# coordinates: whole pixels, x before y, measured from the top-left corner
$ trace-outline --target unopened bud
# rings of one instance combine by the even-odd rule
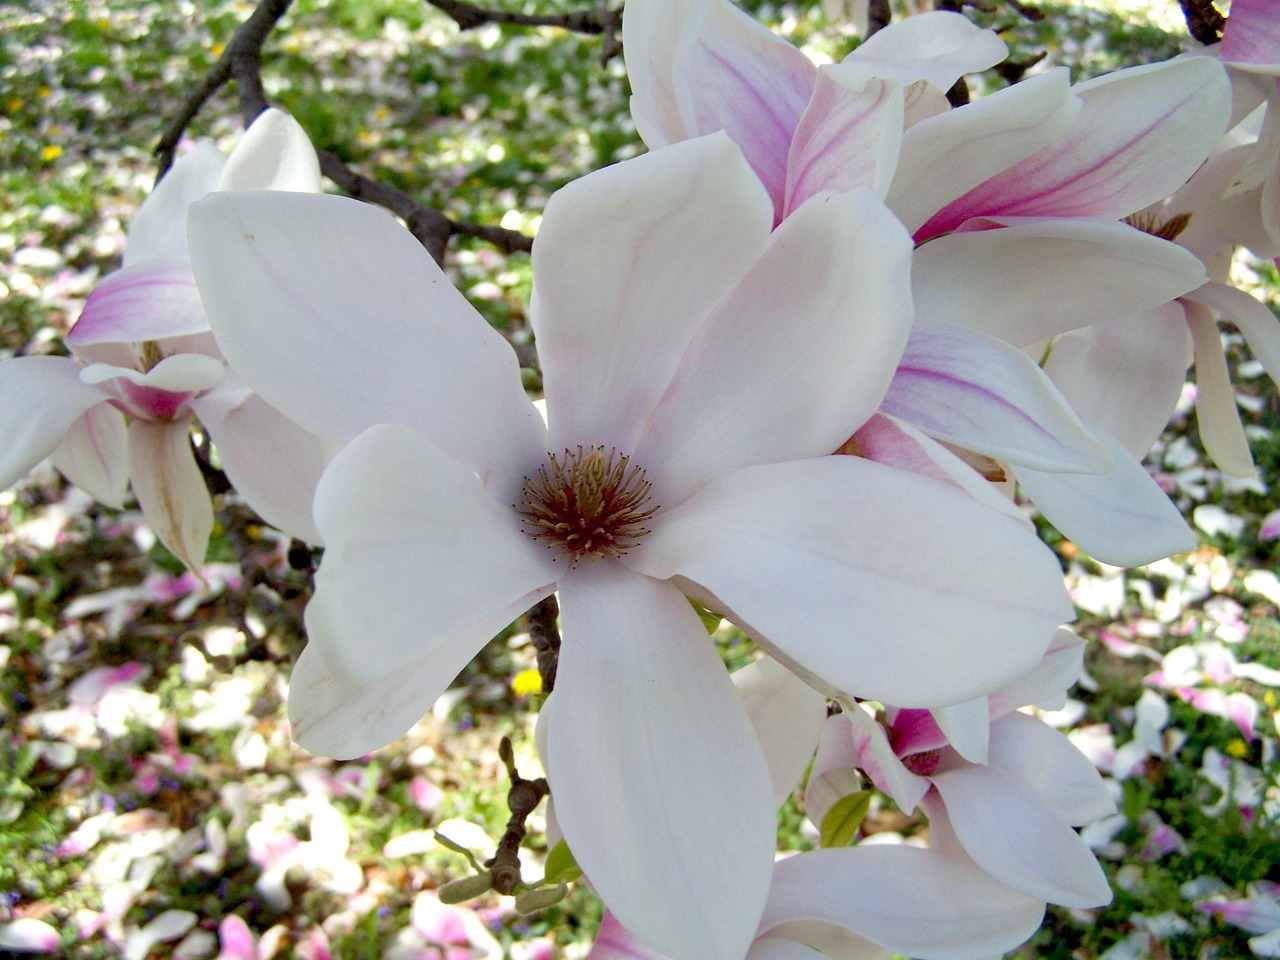
[[[492,889],[492,873],[487,872],[462,878],[447,883],[438,890],[438,899],[445,904],[459,904],[478,897]]]
[[[527,915],[550,907],[562,901],[567,894],[569,888],[563,881],[552,887],[540,887],[520,893],[515,898],[515,910],[522,915]]]

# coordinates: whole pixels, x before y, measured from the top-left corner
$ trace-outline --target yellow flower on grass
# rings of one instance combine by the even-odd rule
[[[512,678],[511,685],[513,692],[519,696],[527,696],[542,691],[542,681],[540,673],[534,669],[527,669],[521,671]]]
[[[1243,739],[1237,738],[1229,743],[1225,751],[1234,758],[1241,759],[1248,757],[1250,751],[1247,743]]]
[[[49,162],[56,159],[62,155],[63,149],[60,145],[54,144],[48,144],[42,150],[41,155],[43,162]]]

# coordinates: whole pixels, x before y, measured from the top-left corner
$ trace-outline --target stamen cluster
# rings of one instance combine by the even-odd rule
[[[528,535],[560,552],[556,557],[568,556],[574,565],[587,556],[621,557],[650,531],[643,524],[660,508],[648,505],[652,483],[645,480],[643,469],[631,465],[627,456],[595,446],[574,451],[566,449],[562,457],[550,453],[548,463],[540,468],[536,477],[524,477],[523,503],[515,508],[524,519]]]

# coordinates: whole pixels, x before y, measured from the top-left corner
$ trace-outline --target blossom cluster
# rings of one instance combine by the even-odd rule
[[[956,108],[945,91],[1006,57],[1004,41],[951,12],[919,14],[877,32],[840,63],[818,65],[725,0],[629,0],[623,30],[634,122],[650,151],[573,181],[549,200],[533,249],[532,319],[544,396],[529,397],[514,353],[403,226],[377,208],[325,193],[306,132],[277,109],[261,114],[228,158],[204,143],[179,159],[132,223],[123,267],[98,286],[66,341],[72,357],[22,357],[0,362],[0,486],[9,486],[45,458],[103,503],[121,505],[129,485],[160,540],[198,574],[214,527],[211,501],[191,444],[193,418],[237,491],[268,523],[324,551],[288,696],[294,739],[317,754],[353,759],[386,745],[411,728],[494,634],[554,593],[562,637],[554,689],[541,709],[538,747],[555,807],[551,825],[609,911],[592,956],[714,960],[990,957],[1016,947],[1039,927],[1046,904],[1098,907],[1111,891],[1079,828],[1112,814],[1115,798],[1084,753],[1027,708],[1056,709],[1081,673],[1082,646],[1060,565],[1022,509],[1028,503],[1092,558],[1124,567],[1193,548],[1195,534],[1141,462],[1176,409],[1192,364],[1200,435],[1222,470],[1243,477],[1254,470],[1217,329],[1231,322],[1269,373],[1280,373],[1280,322],[1229,278],[1233,251],[1280,255],[1280,8],[1237,0],[1220,46],[1078,84],[1053,69]],[[777,808],[806,774],[806,809],[824,848],[775,861]],[[886,801],[928,818],[927,844],[873,841],[867,812]],[[731,677],[703,625],[708,612],[751,637],[760,659]],[[314,840],[277,851],[257,836],[274,897],[291,865],[343,859]],[[1150,682],[1182,692],[1178,660]]]

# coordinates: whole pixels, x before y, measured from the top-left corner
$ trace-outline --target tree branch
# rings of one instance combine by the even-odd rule
[[[453,20],[461,30],[473,29],[488,23],[504,26],[508,25],[534,27],[556,27],[572,32],[590,35],[600,35],[605,39],[601,53],[601,64],[605,63],[622,52],[620,37],[623,10],[610,10],[603,2],[599,7],[557,15],[530,15],[482,8],[464,0],[426,0]]]
[[[1211,0],[1179,0],[1191,36],[1202,44],[1209,45],[1219,42],[1222,37],[1222,31],[1227,19],[1213,6]]]
[[[494,857],[486,861],[484,865],[489,868],[492,879],[492,888],[500,894],[511,895],[522,882],[519,854],[519,849],[526,832],[525,822],[544,797],[551,793],[546,778],[529,780],[520,776],[515,766],[511,740],[504,736],[499,744],[499,754],[511,780],[507,801],[511,814],[505,831],[497,846]]]
[[[246,125],[268,106],[261,80],[261,57],[266,38],[291,5],[292,0],[263,0],[251,16],[239,27],[214,67],[199,86],[185,99],[154,150],[159,162],[158,180],[162,178],[172,164],[177,146],[187,126],[207,100],[230,79],[235,78]]]
[[[529,634],[535,650],[544,693],[550,693],[554,687],[557,671],[560,640],[557,624],[559,610],[555,595],[552,594],[537,604],[526,613],[526,620]]]
[[[869,38],[878,31],[888,26],[891,21],[892,15],[889,0],[869,0],[867,13],[868,25],[864,40]]]

